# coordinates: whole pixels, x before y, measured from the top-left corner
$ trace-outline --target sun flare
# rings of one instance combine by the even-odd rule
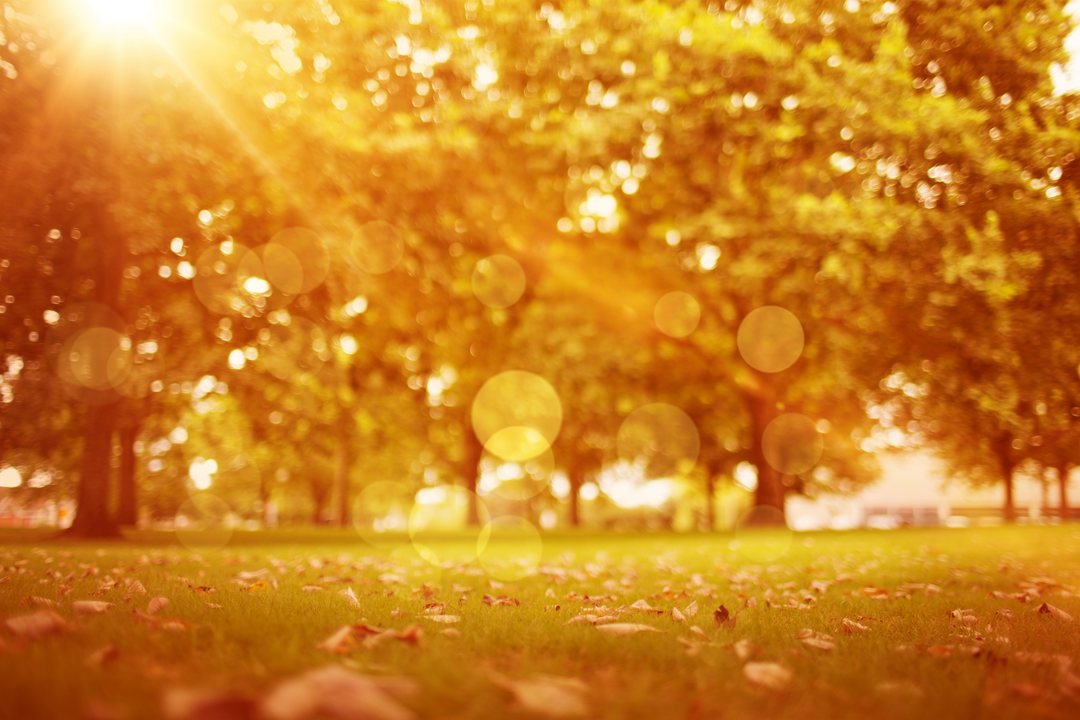
[[[154,3],[148,0],[84,0],[88,12],[98,23],[104,26],[119,27],[142,25],[147,22],[152,7]]]

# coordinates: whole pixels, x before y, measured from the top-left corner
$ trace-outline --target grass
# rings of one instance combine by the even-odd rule
[[[422,718],[536,717],[521,710],[493,678],[525,679],[544,674],[581,679],[591,718],[773,718],[1075,717],[1080,705],[1056,663],[1022,661],[1026,652],[1080,658],[1080,621],[1070,623],[1036,611],[1045,601],[1080,619],[1080,527],[1062,526],[803,534],[703,535],[547,534],[539,573],[495,586],[479,564],[431,566],[407,546],[386,551],[367,546],[356,534],[320,531],[237,534],[223,550],[187,548],[165,534],[141,533],[123,542],[94,544],[50,541],[28,530],[0,535],[0,619],[35,611],[23,600],[32,596],[54,600],[76,630],[31,640],[0,629],[0,715],[13,718],[160,717],[162,692],[175,686],[228,690],[259,697],[283,677],[334,662],[368,674],[413,676],[421,689],[405,701]],[[609,637],[590,624],[564,624],[589,604],[566,598],[570,592],[597,597],[608,607],[628,606],[642,599],[665,614],[625,613],[619,621],[645,623],[665,632]],[[315,647],[337,628],[361,622],[400,630],[419,623],[426,637],[421,648],[394,641],[336,656]],[[786,690],[761,689],[748,681],[731,643],[745,638],[761,649],[756,661],[780,663],[794,673]],[[153,595],[171,600],[160,616],[181,619],[194,627],[172,633],[135,621],[131,608],[144,609]],[[483,559],[489,569],[528,550],[527,542],[504,537],[486,549]],[[836,642],[831,652],[808,647],[795,637],[803,627],[829,634]],[[462,620],[442,626],[422,618],[425,604],[436,601]],[[733,629],[717,627],[711,614],[721,604],[734,611],[751,598],[757,603],[740,611]],[[103,600],[116,604],[104,615],[73,615],[73,600]],[[265,570],[266,587],[252,591],[235,582],[238,572]],[[119,651],[115,660],[99,666],[87,659],[107,644]],[[684,625],[670,614],[696,600],[700,611]],[[1026,602],[990,596],[991,591],[1015,594],[1027,588],[1040,592]],[[521,606],[488,606],[483,593],[517,598]],[[689,648],[676,639],[702,640],[687,629],[692,623],[713,642]],[[450,555],[466,546],[456,537],[432,545]],[[125,601],[126,583],[137,578],[148,592]],[[844,617],[870,629],[852,636],[839,632]],[[932,584],[941,590],[911,589],[909,599],[896,594],[904,583]],[[966,626],[948,615],[955,609],[969,610],[978,623]],[[808,595],[816,600],[803,610],[778,608]],[[362,607],[352,607],[337,591],[352,586]],[[937,649],[950,646],[979,647],[979,656]],[[889,599],[876,599],[863,591],[869,587],[889,590]],[[810,590],[812,581],[832,582],[822,593]],[[215,587],[209,595],[195,593],[188,585]],[[116,588],[98,592],[98,583],[116,579]],[[386,573],[402,577],[402,584],[387,584]],[[324,591],[304,592],[305,584],[324,585]],[[445,627],[460,631],[459,638],[440,634]]]

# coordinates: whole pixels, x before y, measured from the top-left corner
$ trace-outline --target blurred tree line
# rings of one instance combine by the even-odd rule
[[[1006,517],[1017,472],[1053,468],[1065,507],[1067,472],[1080,461],[1078,248],[1075,217],[1078,97],[1056,91],[1050,78],[1072,26],[1063,1],[741,2],[464,0],[334,4],[329,0],[158,2],[141,23],[103,25],[79,0],[7,0],[0,25],[0,329],[6,370],[0,390],[0,461],[53,479],[33,492],[72,493],[79,502],[73,534],[108,536],[145,513],[163,519],[207,487],[245,517],[259,517],[274,503],[283,515],[348,524],[358,490],[389,478],[412,490],[444,482],[477,491],[486,451],[472,428],[471,403],[486,381],[505,370],[525,370],[549,381],[561,401],[562,421],[544,477],[565,477],[568,488],[518,505],[525,514],[560,505],[577,525],[581,489],[615,466],[622,422],[637,408],[660,401],[683,410],[697,431],[693,458],[654,446],[644,477],[678,476],[700,493],[704,525],[714,526],[714,495],[748,467],[755,471],[754,504],[781,509],[785,493],[850,492],[875,479],[874,453],[900,447],[933,447],[958,477],[1007,486]],[[739,330],[753,311],[773,305],[797,317],[803,340],[798,359],[778,370],[743,360]],[[823,452],[811,469],[786,472],[767,456],[763,435],[778,417],[792,412],[812,419]]]

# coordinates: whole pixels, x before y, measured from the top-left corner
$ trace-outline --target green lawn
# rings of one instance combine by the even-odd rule
[[[406,545],[391,551],[372,548],[354,534],[324,531],[237,534],[223,550],[188,548],[165,534],[141,533],[125,542],[97,544],[49,541],[39,533],[5,531],[0,541],[0,717],[11,718],[314,717],[311,705],[263,702],[284,679],[334,663],[380,681],[366,686],[387,703],[360,714],[349,700],[325,717],[474,718],[541,717],[540,709],[593,718],[846,718],[1077,717],[1080,708],[1080,639],[1080,622],[1037,611],[1044,602],[1080,619],[1080,526],[954,530],[742,535],[549,535],[544,537],[539,569],[519,580],[495,584],[478,562],[432,566]],[[21,616],[41,611],[30,598],[48,599],[69,627],[38,637],[27,636]],[[333,653],[317,646],[345,625],[421,631],[420,643],[359,629]],[[505,536],[485,549],[482,566],[493,570],[533,547]],[[566,622],[581,613],[660,629],[612,636],[601,624]],[[457,537],[430,545],[447,559],[468,548]],[[74,600],[114,603],[103,614],[76,614]],[[796,637],[803,628],[827,635],[821,650]],[[719,627],[712,614],[722,603],[735,617],[734,627]],[[424,609],[433,602],[459,622],[434,622]],[[157,595],[170,603],[149,619],[137,617]],[[414,687],[383,691],[388,676],[412,678]],[[756,671],[784,686],[770,688],[748,679]],[[332,682],[319,687],[323,697],[347,693]],[[868,629],[850,634],[841,631],[844,618]],[[489,606],[485,593],[521,601]],[[629,609],[639,600],[663,613]],[[352,587],[358,607],[340,593]],[[147,593],[130,592],[136,579]]]

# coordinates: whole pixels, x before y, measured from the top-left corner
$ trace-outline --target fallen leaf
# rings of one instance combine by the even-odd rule
[[[113,645],[107,645],[102,647],[90,654],[87,659],[86,664],[95,667],[100,667],[110,662],[119,658],[120,654],[118,650]]]
[[[338,592],[347,600],[349,604],[355,607],[360,607],[360,603],[353,591],[351,587],[344,590]]]
[[[268,720],[305,720],[319,714],[337,720],[412,720],[416,715],[393,696],[413,692],[415,688],[409,681],[402,679],[368,677],[336,665],[329,665],[283,681],[274,688],[261,704],[261,715]]]
[[[136,580],[129,586],[125,597],[130,597],[139,594],[147,594],[146,590],[142,583],[138,580]]]
[[[252,698],[234,693],[186,688],[168,688],[162,696],[162,714],[168,720],[245,720],[254,716],[257,702]]]
[[[676,622],[680,622],[685,623],[686,619],[682,613],[678,608],[672,608],[672,617]]]
[[[583,715],[589,711],[585,698],[588,688],[581,679],[541,676],[527,680],[511,680],[497,676],[492,676],[493,683],[511,694],[520,710],[550,717],[567,717]]]
[[[629,608],[643,612],[662,614],[663,610],[651,607],[643,598],[631,604]]]
[[[857,622],[844,618],[841,623],[841,630],[848,634],[863,633],[869,631],[869,627],[863,625]]]
[[[743,668],[743,674],[753,685],[773,690],[784,690],[793,678],[793,673],[785,667],[777,663],[771,662],[749,662]]]
[[[1074,618],[1064,611],[1047,603],[1044,603],[1038,607],[1038,613],[1043,614],[1049,614],[1054,619],[1066,622],[1073,622]]]
[[[663,632],[649,625],[634,623],[609,623],[596,625],[597,630],[607,635],[616,637],[629,635],[641,632]]]
[[[266,582],[260,580],[254,583],[247,588],[248,592],[254,593],[259,592],[264,590],[268,587]]]
[[[461,620],[460,616],[452,615],[423,615],[422,618],[435,622],[449,624],[457,623]]]
[[[700,627],[696,626],[690,626],[689,628],[690,632],[708,641],[711,641],[711,639]]]
[[[223,606],[217,604],[206,602],[204,604],[207,608],[212,609],[218,610],[223,609]]]
[[[162,609],[168,605],[170,601],[164,597],[154,597],[149,601],[146,613],[152,616],[157,614]]]
[[[217,588],[206,586],[194,586],[189,584],[189,588],[193,590],[197,594],[201,595],[210,593],[214,592]]]
[[[831,651],[835,649],[835,644],[831,636],[808,629],[802,629],[795,636],[805,645],[826,651]]]
[[[111,608],[113,604],[108,602],[94,601],[75,601],[72,605],[73,611],[77,614],[101,614],[106,612]]]
[[[686,617],[694,617],[697,613],[698,607],[697,601],[693,601],[683,611]]]
[[[342,626],[325,640],[317,645],[317,649],[324,650],[336,654],[344,654],[349,652],[356,646],[356,641],[353,632],[352,626]]]
[[[746,639],[742,639],[732,644],[731,649],[739,660],[745,661],[757,656],[761,652],[760,648],[750,641]]]
[[[733,617],[724,605],[721,605],[713,614],[715,624],[719,627],[731,629],[735,627],[735,617]]]
[[[30,596],[20,601],[20,604],[30,605],[35,607],[54,608],[59,607],[58,603],[52,600],[34,596]]]
[[[30,614],[6,618],[4,624],[10,632],[18,636],[32,639],[55,633],[63,632],[70,628],[69,624],[58,614],[51,610],[41,610]]]
[[[325,589],[321,586],[315,585],[305,585],[300,589],[304,592],[315,592],[322,591]],[[249,590],[254,589],[253,585]]]

